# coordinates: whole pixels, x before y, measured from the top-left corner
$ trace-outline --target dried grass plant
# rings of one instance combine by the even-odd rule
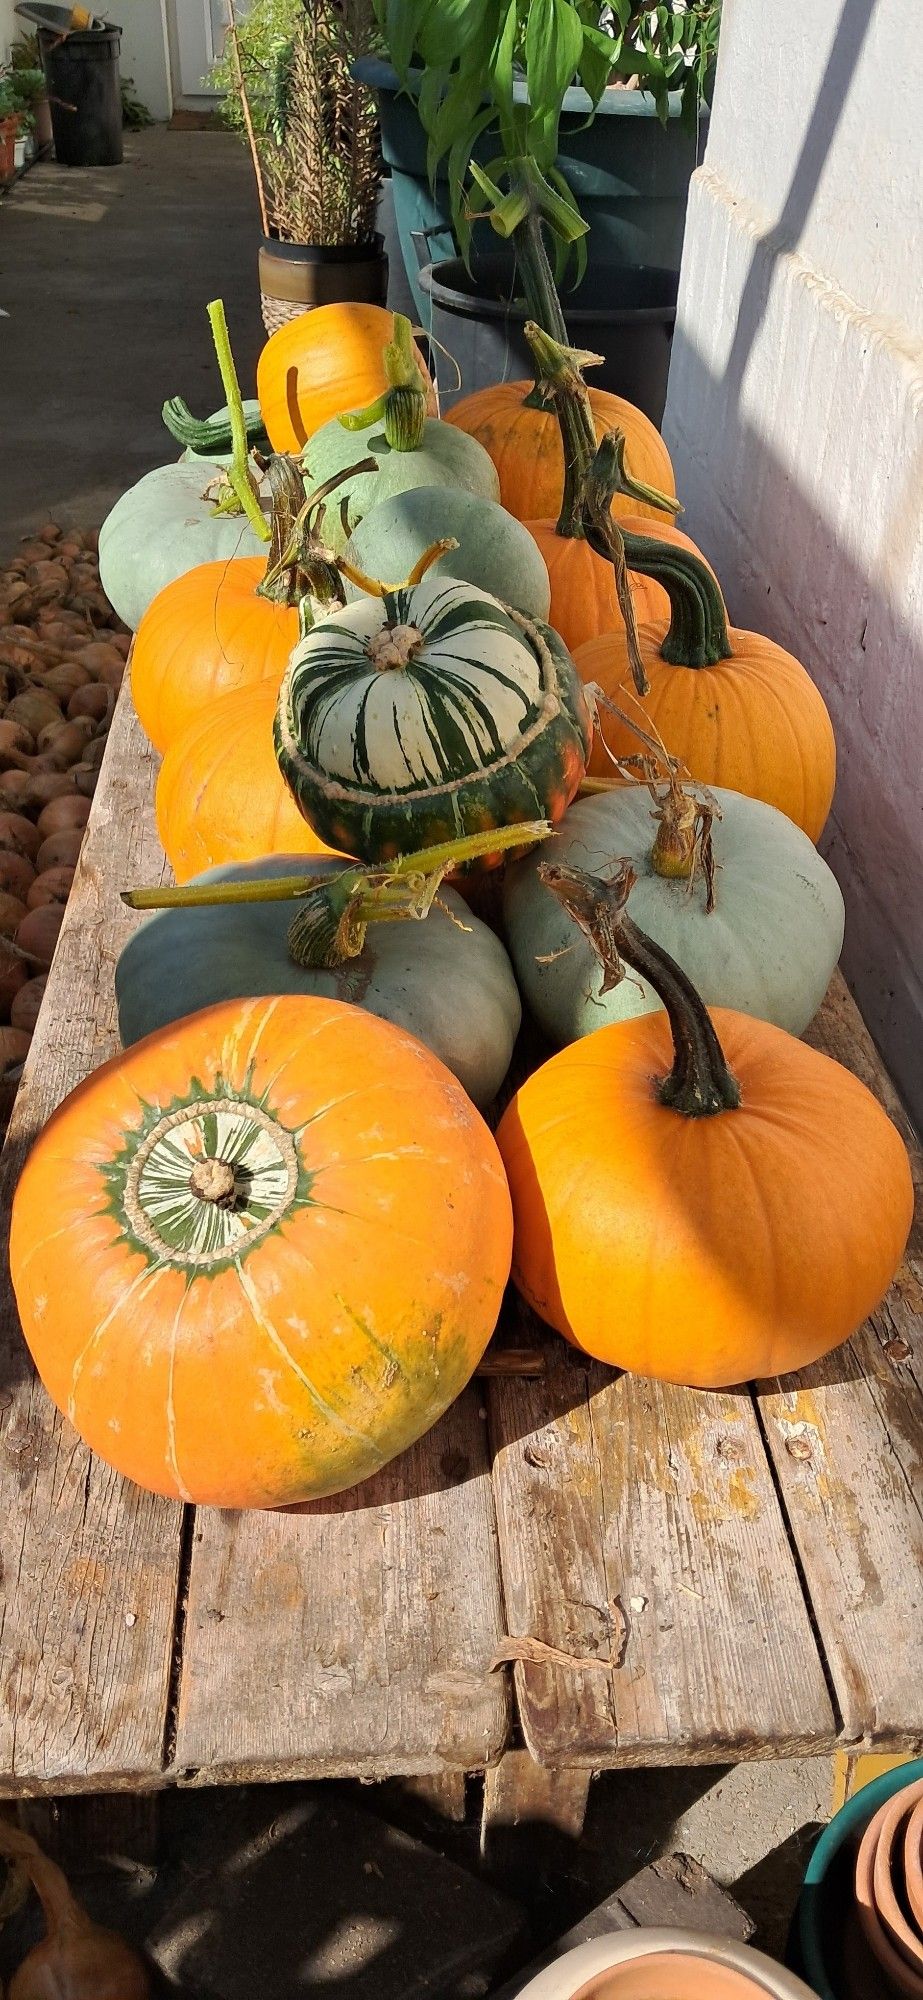
[[[259,0],[240,25],[235,19],[233,0],[227,0],[229,16],[228,48],[212,79],[227,90],[228,123],[243,126],[250,144],[265,230],[287,242],[320,245],[363,245],[374,235],[381,164],[377,119],[371,93],[352,79],[353,61],[376,44],[372,0],[287,0]]]

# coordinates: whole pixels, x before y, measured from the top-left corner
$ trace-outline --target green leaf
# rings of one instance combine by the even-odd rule
[[[527,85],[530,104],[529,136],[539,162],[553,165],[557,150],[557,137],[563,94],[575,77],[583,48],[584,32],[570,0],[530,0],[524,46]]]
[[[594,104],[598,103],[607,85],[622,46],[622,37],[613,38],[596,29],[585,27],[579,67],[580,81]]]

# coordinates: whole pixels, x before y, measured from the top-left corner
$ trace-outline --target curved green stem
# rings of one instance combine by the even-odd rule
[[[632,534],[621,528],[618,535],[623,563],[640,576],[651,576],[669,596],[669,627],[659,650],[670,666],[713,666],[732,657],[723,597],[706,563],[687,548],[673,548],[672,542],[659,542],[650,534]],[[583,488],[583,527],[587,541],[599,556],[611,557],[611,495],[618,488],[620,431],[609,430],[599,445]],[[641,685],[633,661],[631,665],[638,694],[647,694],[647,681],[641,661]]]
[[[243,511],[258,537],[265,541],[270,541],[270,530],[260,507],[249,465],[249,449],[241,393],[232,354],[223,301],[216,300],[209,303],[207,310],[230,419],[232,442],[232,460],[228,470],[228,478]]]
[[[652,985],[667,1012],[673,1043],[674,1059],[670,1072],[655,1084],[660,1101],[672,1110],[690,1117],[710,1116],[739,1107],[740,1088],[728,1066],[706,1007],[685,973],[665,951],[633,923],[624,908],[637,877],[628,863],[623,863],[617,876],[609,883],[570,866],[548,863],[539,865],[539,876],[587,937],[603,968],[602,993],[612,990],[625,976],[623,960]]]
[[[382,352],[388,387],[372,404],[361,410],[340,415],[338,422],[349,431],[363,430],[382,421],[386,441],[391,448],[403,452],[418,449],[424,440],[426,419],[426,396],[414,350],[413,329],[406,315],[394,314],[393,338]]]
[[[227,453],[233,446],[231,418],[217,415],[197,420],[192,414],[184,398],[176,396],[165,401],[162,407],[162,419],[171,436],[185,448],[206,457],[213,453]],[[271,446],[260,415],[245,419],[248,449],[269,453]]]

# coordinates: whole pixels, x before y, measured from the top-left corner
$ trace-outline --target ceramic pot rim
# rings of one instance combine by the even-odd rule
[[[517,2000],[563,2000],[563,1994],[576,1995],[591,1979],[645,1957],[667,1953],[703,1960],[750,1978],[757,1992],[762,1990],[769,2000],[816,2000],[816,1996],[800,1979],[762,1953],[719,1937],[704,1935],[687,1930],[662,1927],[610,1934],[579,1946],[562,1956],[522,1988]]]

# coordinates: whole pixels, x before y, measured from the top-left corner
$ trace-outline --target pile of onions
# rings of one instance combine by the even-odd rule
[[[78,532],[50,523],[21,543],[19,554],[0,572],[0,1132],[7,1122],[21,1065],[29,1046],[76,865],[131,638],[104,597],[99,581],[96,532]]]

